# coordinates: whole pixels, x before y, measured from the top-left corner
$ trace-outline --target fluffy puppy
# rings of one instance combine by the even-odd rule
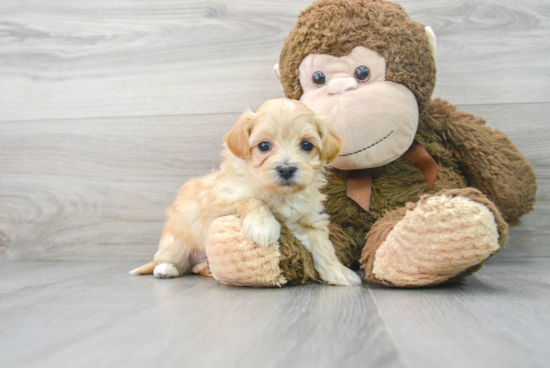
[[[357,275],[339,262],[329,238],[328,228],[329,218],[324,212],[323,202],[325,198],[320,189],[325,183],[323,166],[337,158],[344,142],[327,124],[324,120],[299,101],[284,99],[275,99],[263,103],[257,112],[246,111],[238,120],[235,127],[223,138],[228,149],[221,152],[225,160],[221,166],[221,170],[201,178],[191,180],[180,189],[174,204],[167,212],[168,217],[154,261],[130,272],[134,274],[153,274],[159,278],[177,277],[189,272],[201,273],[208,272],[206,267],[205,244],[209,227],[216,218],[234,213],[241,218],[243,229],[248,238],[264,248],[276,242],[280,235],[280,225],[275,217],[284,222],[300,241],[312,254],[315,267],[322,279],[329,284],[342,285],[358,285],[362,282]]]

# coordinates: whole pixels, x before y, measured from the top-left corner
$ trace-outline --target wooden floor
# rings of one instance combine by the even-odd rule
[[[457,367],[548,367],[550,363],[550,252],[532,254],[527,248],[519,251],[505,251],[502,257],[490,261],[481,272],[456,285],[431,289],[407,290],[389,289],[370,284],[357,287],[300,286],[277,289],[255,289],[223,286],[209,278],[192,276],[168,280],[159,280],[149,276],[130,276],[126,272],[135,265],[129,262],[68,261],[64,262],[5,262],[0,269],[0,367],[262,367]]]
[[[416,20],[432,27],[438,38],[436,97],[441,97],[487,120],[489,125],[507,133],[535,168],[539,187],[535,210],[523,218],[523,225],[512,230],[508,247],[461,284],[424,290],[395,290],[370,284],[352,288],[309,286],[274,289],[249,289],[223,286],[207,278],[189,277],[170,280],[128,276],[127,271],[152,257],[162,228],[165,210],[184,181],[211,171],[218,163],[222,137],[246,106],[255,109],[264,100],[283,96],[272,71],[284,39],[300,12],[313,0],[47,0],[2,0],[0,15],[0,367],[289,367],[511,367],[550,367],[550,73],[550,3],[546,0],[402,0],[402,4]]]

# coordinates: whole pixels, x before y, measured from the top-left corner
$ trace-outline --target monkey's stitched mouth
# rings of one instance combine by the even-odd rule
[[[345,154],[339,155],[339,157],[344,157],[356,154],[364,151],[378,144],[386,139],[394,133],[394,131],[392,131],[384,137],[378,141],[364,148],[354,152]]]

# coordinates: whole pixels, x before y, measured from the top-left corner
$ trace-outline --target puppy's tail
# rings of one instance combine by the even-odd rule
[[[158,261],[153,261],[151,262],[134,269],[132,271],[128,272],[133,275],[144,275],[153,274],[153,272],[155,268],[159,263]]]

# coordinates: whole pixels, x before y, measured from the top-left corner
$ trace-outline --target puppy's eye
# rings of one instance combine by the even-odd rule
[[[312,143],[308,141],[303,141],[301,145],[301,148],[306,151],[311,151],[313,148],[314,147]]]
[[[360,66],[355,69],[354,75],[358,82],[366,82],[370,77],[370,71],[368,67],[364,66]]]
[[[320,71],[316,71],[318,72],[313,73],[312,78],[314,84],[319,87],[325,84],[326,80],[326,77],[324,73]]]
[[[271,148],[271,144],[267,142],[261,142],[258,146],[259,150],[263,152],[266,152],[270,150]]]

